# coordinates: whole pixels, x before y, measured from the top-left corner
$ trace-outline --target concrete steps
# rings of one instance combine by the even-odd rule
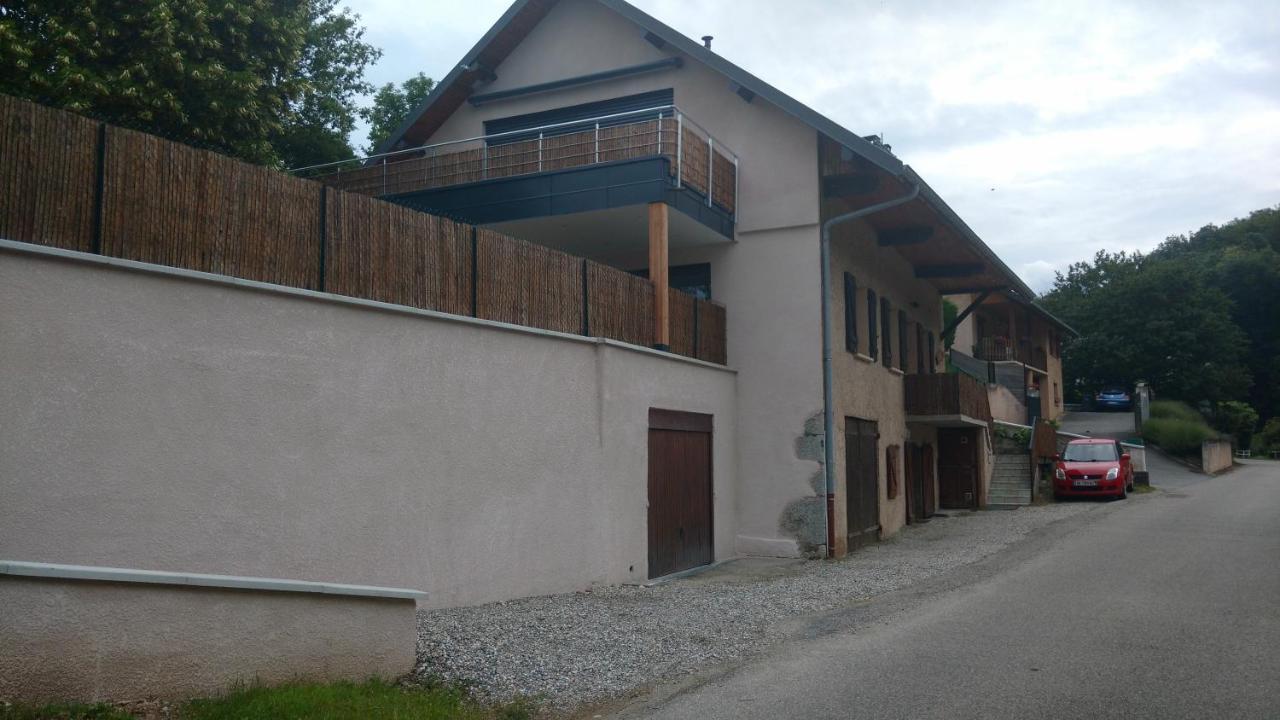
[[[996,506],[1027,505],[1031,504],[1031,467],[1029,455],[1021,454],[1003,454],[995,456],[995,467],[988,493],[987,504]]]

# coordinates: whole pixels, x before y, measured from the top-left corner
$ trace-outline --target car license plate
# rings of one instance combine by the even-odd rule
[[[1074,487],[1081,488],[1098,487],[1098,481],[1094,480],[1076,480],[1072,483]]]

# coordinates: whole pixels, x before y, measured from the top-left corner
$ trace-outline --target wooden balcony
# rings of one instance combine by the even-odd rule
[[[1007,338],[1001,337],[983,337],[978,339],[974,355],[978,359],[988,361],[1018,361],[1018,356],[1016,345]]]
[[[906,376],[904,386],[907,423],[919,423],[947,427],[980,426],[989,425],[992,419],[987,390],[983,384],[965,374],[949,373],[945,374],[914,374]]]
[[[315,179],[342,190],[388,198],[489,181],[585,168],[597,165],[661,158],[665,159],[667,181],[673,189],[685,191],[699,198],[708,207],[735,216],[739,159],[674,105],[630,113],[592,118],[420,147],[349,161],[297,169],[294,174]]]

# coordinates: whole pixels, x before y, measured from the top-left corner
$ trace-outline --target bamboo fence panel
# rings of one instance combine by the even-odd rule
[[[596,154],[596,134],[594,129],[545,137],[543,141],[542,158],[542,170],[564,169],[597,163]]]
[[[707,140],[685,125],[682,132],[681,163],[681,178],[683,184],[705,195],[707,191],[709,164],[709,150]]]
[[[735,211],[736,169],[732,159],[716,150],[713,154],[714,160],[712,167],[713,186],[712,190],[713,202],[730,212]]]
[[[695,324],[694,315],[695,299],[692,295],[673,288],[668,288],[669,308],[669,347],[671,352],[688,357],[693,357],[695,353]]]
[[[698,329],[697,358],[722,365],[727,363],[726,330],[726,310],[723,305],[706,300],[697,299]]]
[[[476,317],[568,333],[580,333],[582,326],[583,292],[581,279],[583,259],[479,227],[477,231],[476,254],[478,285],[476,291]]]
[[[107,132],[102,215],[102,254],[112,256],[302,288],[314,288],[318,285],[321,185],[136,131],[110,127]]]
[[[91,251],[93,244],[99,123],[90,119],[0,94],[0,238],[82,251]]]
[[[506,177],[534,173],[540,170],[539,140],[532,139],[487,146],[487,155],[486,178]]]
[[[326,205],[326,290],[339,294],[456,314],[471,314],[472,275],[469,226],[354,193],[347,193],[330,189]]]
[[[591,335],[608,338],[647,347],[652,346],[654,338],[653,301],[654,286],[649,280],[593,261],[586,261],[587,269],[589,331]]]

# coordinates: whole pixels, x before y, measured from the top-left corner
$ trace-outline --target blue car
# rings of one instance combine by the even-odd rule
[[[1130,395],[1124,388],[1118,387],[1110,387],[1102,390],[1095,395],[1095,405],[1098,410],[1129,410],[1131,407],[1131,399]]]

